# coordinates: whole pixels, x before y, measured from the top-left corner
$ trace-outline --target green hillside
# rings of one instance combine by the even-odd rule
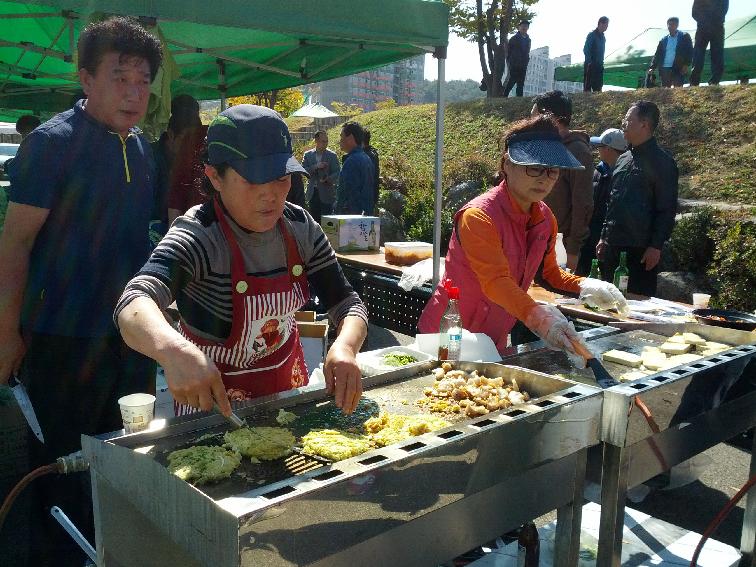
[[[572,128],[585,130],[594,135],[610,127],[618,127],[629,105],[639,98],[651,99],[661,107],[662,121],[658,134],[659,142],[674,154],[681,172],[681,197],[724,201],[741,204],[756,205],[756,144],[756,88],[745,86],[646,90],[572,95],[574,106]],[[529,114],[532,104],[528,98],[491,101],[486,100],[449,104],[446,110],[444,145],[444,172],[455,178],[459,164],[479,157],[495,166],[499,156],[498,141],[508,124]],[[435,105],[400,107],[359,115],[356,119],[371,130],[373,143],[382,157],[382,174],[392,175],[408,168],[418,175],[418,181],[432,178],[434,157]],[[333,131],[330,140],[338,140],[338,133]]]

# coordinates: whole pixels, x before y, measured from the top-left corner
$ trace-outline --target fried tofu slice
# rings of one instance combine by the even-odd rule
[[[677,355],[684,354],[690,351],[692,347],[692,345],[685,343],[674,343],[668,341],[661,345],[660,349],[663,353],[671,355]]]
[[[623,351],[615,350],[614,349],[603,353],[602,357],[604,361],[611,362],[636,368],[641,366],[642,362],[642,358],[635,354]]]

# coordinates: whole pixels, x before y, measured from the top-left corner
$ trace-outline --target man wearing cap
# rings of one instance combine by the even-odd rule
[[[596,29],[591,32],[587,35],[583,50],[585,58],[584,65],[584,92],[601,92],[603,87],[604,58],[606,41],[605,34],[609,24],[609,17],[603,16],[599,18]]]
[[[516,84],[516,96],[521,97],[523,96],[524,87],[531,45],[531,39],[527,33],[529,28],[530,22],[526,20],[521,20],[518,26],[518,32],[511,37],[508,42],[507,63],[509,70],[509,77],[504,89],[504,97],[508,97],[512,89]]]
[[[556,260],[555,245],[557,230],[556,219],[543,200],[553,188],[561,172],[584,167],[563,145],[558,127],[552,117],[543,114],[513,124],[504,137],[504,151],[500,163],[501,184],[469,202],[456,213],[445,264],[445,274],[424,309],[418,325],[422,333],[438,332],[440,320],[448,304],[448,289],[450,285],[460,289],[459,306],[465,330],[487,334],[502,354],[507,349],[511,332],[519,321],[551,348],[574,354],[574,343],[582,340],[557,307],[537,304],[526,292],[534,280],[560,292],[578,294],[591,305],[624,309],[626,304],[619,290],[606,282],[574,276],[559,268]]]
[[[294,314],[308,301],[310,285],[325,305],[338,334],[325,359],[324,370],[328,390],[335,393],[336,403],[346,414],[354,411],[361,394],[361,375],[355,359],[367,332],[367,314],[364,306],[347,281],[319,224],[303,209],[286,201],[293,173],[307,173],[292,154],[291,136],[281,116],[271,109],[253,105],[236,105],[221,113],[208,127],[204,189],[210,200],[177,218],[146,264],[127,285],[114,314],[126,343],[161,363],[179,415],[212,408],[215,401],[226,416],[231,411],[229,400],[245,400],[301,387],[309,381]],[[180,316],[178,330],[168,324],[162,314],[175,299]]]
[[[659,146],[654,135],[660,119],[659,108],[652,102],[640,100],[631,105],[623,121],[624,136],[630,146],[630,150],[622,154],[617,161],[613,172],[610,195],[602,234],[596,249],[596,256],[603,261],[604,269],[602,275],[607,280],[611,279],[618,265],[621,252],[626,252],[629,271],[628,292],[649,296],[655,295],[662,248],[671,235],[675,220],[678,192],[678,169],[674,158]]]
[[[566,170],[561,172],[553,190],[544,199],[557,219],[559,230],[563,235],[563,241],[567,255],[567,267],[573,270],[577,267],[579,250],[589,234],[588,227],[593,207],[592,175],[593,167],[593,157],[590,149],[588,133],[582,131],[569,129],[572,116],[572,100],[560,91],[550,91],[534,98],[531,116],[547,113],[553,115],[556,120],[563,143],[583,167],[578,170]]]
[[[596,246],[599,241],[604,222],[611,187],[612,171],[619,156],[627,150],[627,143],[621,130],[614,128],[605,130],[600,136],[590,137],[591,144],[598,149],[601,160],[596,167],[593,176],[593,194],[594,206],[589,228],[589,236],[581,248],[577,267],[575,271],[577,275],[585,276],[589,274],[592,260],[596,257]]]
[[[364,139],[364,130],[359,123],[349,121],[342,126],[340,137],[340,149],[346,153],[339,180],[334,208],[334,213],[341,214],[372,215],[375,206],[374,197],[374,171],[372,161],[363,149]]]
[[[683,31],[679,31],[679,18],[673,16],[667,20],[669,34],[660,40],[649,68],[650,73],[659,68],[662,87],[682,87],[691,62],[693,51],[693,44],[690,35]]]

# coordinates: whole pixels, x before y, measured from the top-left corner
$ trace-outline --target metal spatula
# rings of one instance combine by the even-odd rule
[[[229,416],[224,416],[225,418],[234,429],[239,429],[243,427],[247,427],[247,422],[239,417],[232,411]],[[223,415],[220,411],[218,404],[214,402],[213,406],[215,411],[220,414]]]
[[[574,341],[572,343],[576,353],[584,358],[587,364],[591,369],[599,386],[604,389],[618,385],[620,383],[613,378],[600,362],[585,346],[578,342]]]

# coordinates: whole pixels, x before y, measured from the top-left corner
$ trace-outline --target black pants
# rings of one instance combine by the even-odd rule
[[[330,215],[333,211],[333,203],[325,203],[321,202],[317,189],[316,188],[309,203],[309,211],[317,223],[320,223],[322,215]]]
[[[686,78],[677,69],[673,68],[659,68],[662,87],[682,87]]]
[[[584,92],[601,92],[603,87],[603,74],[604,70],[603,65],[591,64],[587,65],[584,65]]]
[[[137,392],[154,393],[156,365],[153,361],[132,350],[123,343],[120,337],[90,338],[77,338],[32,334],[22,366],[20,378],[26,385],[45,439],[44,445],[29,435],[30,460],[32,469],[50,463],[81,448],[80,434],[95,435],[123,428],[117,400],[124,395]],[[32,486],[34,501],[31,516],[31,548],[29,565],[83,566],[86,556],[48,512],[52,506],[59,506],[93,545],[95,544],[89,473],[75,473],[66,475],[49,475],[35,480]]]
[[[581,276],[588,276],[591,270],[592,260],[596,258],[596,247],[600,238],[601,229],[597,231],[592,231],[581,248],[579,253],[578,262],[575,270],[575,274]],[[603,275],[603,267],[601,262],[599,262],[602,275]]]
[[[646,249],[645,247],[625,247],[609,246],[605,254],[602,269],[602,278],[606,281],[612,282],[615,269],[618,267],[619,263],[620,252],[624,251],[627,252],[627,266],[629,270],[628,292],[649,297],[656,295],[657,281],[657,277],[659,269],[659,264],[649,271],[645,267],[640,261]]]
[[[509,69],[509,76],[506,84],[504,88],[504,98],[508,97],[513,87],[516,85],[516,96],[522,97],[524,92],[524,86],[526,75],[527,67],[519,68],[513,68],[515,67]]]
[[[696,31],[694,47],[693,62],[693,66],[691,74],[690,83],[693,87],[699,85],[704,65],[706,48],[710,43],[711,59],[711,77],[708,84],[718,84],[721,80],[724,70],[724,24],[712,26],[699,26]]]

